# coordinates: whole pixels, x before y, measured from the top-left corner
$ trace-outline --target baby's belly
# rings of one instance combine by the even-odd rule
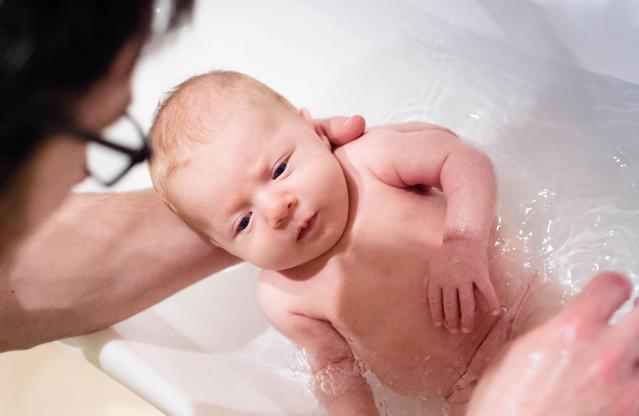
[[[371,370],[384,385],[402,394],[426,398],[445,397],[465,372],[475,352],[492,327],[492,319],[487,319],[475,328],[474,333],[467,335],[454,335],[443,329],[434,327],[431,323],[427,308],[402,307],[408,303],[388,312],[386,318],[377,314],[379,321],[372,332],[350,336],[349,341],[354,354],[366,363]],[[362,317],[352,316],[350,320],[346,319],[347,330],[361,325]],[[364,321],[371,320],[369,315]]]
[[[502,332],[510,332],[510,325],[496,325],[500,317],[495,318],[484,311],[479,311],[472,334],[451,334],[445,329],[436,327],[432,324],[424,290],[428,277],[428,250],[421,254],[407,250],[395,250],[389,246],[378,252],[356,257],[342,264],[344,275],[347,281],[343,283],[331,317],[332,323],[350,344],[355,355],[366,363],[384,385],[400,393],[425,398],[446,397],[465,374],[477,351],[495,327]],[[491,254],[490,273],[501,300],[507,309],[511,308],[518,295],[525,291],[533,277],[517,265],[517,261]],[[489,348],[483,348],[482,355],[489,357],[496,354],[509,337],[503,334],[495,337],[504,342],[492,342]],[[361,258],[375,258],[375,262],[362,262]],[[388,255],[388,263],[380,256]],[[476,368],[475,372],[481,372],[481,368]]]
[[[369,366],[383,384],[400,393],[420,396],[424,398],[446,396],[466,373],[481,345],[495,327],[504,332],[511,331],[510,324],[495,326],[500,318],[479,310],[472,334],[451,334],[445,329],[436,327],[432,324],[424,290],[428,280],[428,261],[441,244],[446,212],[446,202],[442,194],[436,191],[414,192],[385,187],[371,182],[359,187],[352,205],[351,222],[344,237],[335,249],[338,254],[333,265],[322,271],[330,286],[323,304],[325,316],[349,343],[354,353]],[[526,291],[534,278],[534,273],[522,267],[523,261],[513,252],[504,253],[496,242],[502,237],[496,232],[491,238],[488,253],[491,280],[503,305],[511,309],[519,295]],[[492,335],[490,348],[483,348],[483,357],[494,355],[508,337]],[[474,373],[481,373],[483,366],[474,361]]]

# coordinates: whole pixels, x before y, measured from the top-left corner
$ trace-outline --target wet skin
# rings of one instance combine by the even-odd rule
[[[544,305],[539,305],[540,291],[533,272],[524,270],[518,260],[510,253],[507,258],[495,244],[501,236],[496,234],[491,237],[489,260],[490,275],[500,299],[508,312],[496,318],[485,312],[479,314],[473,333],[466,335],[454,334],[432,323],[423,289],[428,280],[428,261],[441,243],[446,212],[446,197],[437,189],[399,188],[384,183],[371,174],[367,167],[370,146],[383,146],[387,140],[397,140],[393,135],[418,134],[428,141],[430,133],[401,133],[382,130],[368,133],[360,141],[343,146],[335,152],[347,180],[349,200],[349,218],[344,232],[338,243],[323,255],[301,266],[281,272],[264,272],[260,282],[261,290],[267,292],[262,306],[268,309],[280,304],[292,313],[329,323],[357,357],[364,361],[384,384],[401,393],[428,398],[454,397],[458,401],[466,401],[472,387],[484,368],[509,340],[542,321],[560,305],[558,297],[545,297]],[[321,234],[321,221],[305,237],[301,244],[312,244],[314,236]],[[542,293],[554,292],[550,287],[544,287]],[[319,212],[318,217],[330,222]]]

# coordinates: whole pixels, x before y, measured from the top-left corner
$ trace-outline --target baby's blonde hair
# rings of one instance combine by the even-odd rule
[[[166,94],[157,107],[149,136],[153,151],[149,166],[154,187],[168,207],[196,232],[201,233],[185,213],[178,212],[177,208],[172,204],[168,194],[168,183],[171,177],[178,170],[188,164],[192,148],[196,143],[205,143],[215,138],[225,126],[229,115],[247,108],[257,108],[269,111],[274,110],[297,111],[295,107],[285,98],[264,84],[249,76],[238,72],[219,70],[191,77]]]

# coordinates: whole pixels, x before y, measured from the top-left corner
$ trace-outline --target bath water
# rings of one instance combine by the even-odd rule
[[[387,33],[396,34],[387,38],[388,55],[396,58],[381,62],[373,55],[361,65],[366,71],[345,73],[309,107],[329,109],[336,100],[366,114],[369,125],[418,120],[446,126],[490,155],[497,173],[499,191],[496,226],[507,226],[513,233],[500,242],[503,251],[516,250],[526,254],[525,267],[535,267],[544,278],[559,280],[569,295],[580,290],[597,271],[622,270],[637,286],[639,278],[639,86],[601,75],[585,72],[564,61],[543,60],[491,39],[484,38],[429,15],[415,1],[389,5],[385,20],[371,23],[384,26]],[[303,357],[292,344],[270,329],[244,350],[247,361],[258,366],[268,364],[274,381],[272,395],[290,403],[290,409],[309,409],[308,403],[314,400],[309,389],[308,368],[303,365]],[[392,416],[442,414],[442,403],[430,403],[418,398],[404,398],[383,386],[369,372],[368,377],[375,391],[380,414]],[[390,51],[399,37],[410,46]]]

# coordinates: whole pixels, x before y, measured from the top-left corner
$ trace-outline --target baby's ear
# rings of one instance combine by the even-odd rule
[[[331,150],[331,145],[330,141],[323,130],[319,124],[314,121],[308,109],[304,108],[300,108],[299,114],[310,127],[315,131],[318,136],[327,147]]]
[[[308,109],[304,108],[300,108],[298,112],[298,113],[307,124],[309,124],[315,131],[315,124]]]

